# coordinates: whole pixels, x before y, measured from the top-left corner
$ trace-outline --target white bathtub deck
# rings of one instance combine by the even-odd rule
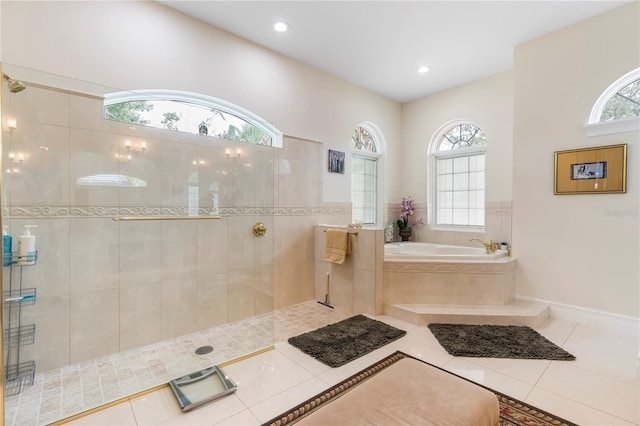
[[[466,305],[444,304],[384,304],[383,309],[385,314],[418,325],[426,325],[432,323],[480,324],[511,325],[528,326],[534,328],[539,327],[549,316],[549,305],[520,301],[505,305]]]

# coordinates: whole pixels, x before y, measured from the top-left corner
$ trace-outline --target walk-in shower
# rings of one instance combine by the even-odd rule
[[[11,264],[3,267],[5,368],[9,351],[20,350],[20,362],[33,362],[35,376],[24,381],[15,395],[5,395],[5,424],[46,424],[167,382],[186,374],[273,346],[274,266],[273,259],[274,148],[232,140],[104,119],[104,95],[123,91],[3,63],[2,108],[2,223],[12,237],[14,253],[25,225],[35,225],[37,258],[33,265]],[[30,326],[31,335],[8,339],[7,325],[19,312],[20,327]],[[195,349],[211,345],[213,351],[199,355]],[[267,232],[253,233],[258,222]]]

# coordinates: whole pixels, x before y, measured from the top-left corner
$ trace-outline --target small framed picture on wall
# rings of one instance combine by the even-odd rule
[[[583,194],[606,193],[626,193],[626,178],[627,148],[626,144],[617,145],[594,147],[560,151],[555,152],[555,165],[554,194]]]
[[[340,151],[328,150],[328,171],[334,173],[338,173],[345,174],[345,153]]]

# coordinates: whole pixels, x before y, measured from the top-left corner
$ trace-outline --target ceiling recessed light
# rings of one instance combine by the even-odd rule
[[[430,69],[430,67],[426,66],[421,66],[417,68],[417,72],[420,73],[427,73]]]
[[[284,32],[288,30],[290,25],[285,22],[281,21],[280,22],[276,22],[274,25],[274,29],[278,32]]]

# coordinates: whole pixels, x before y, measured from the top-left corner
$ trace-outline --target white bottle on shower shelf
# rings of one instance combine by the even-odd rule
[[[35,264],[36,255],[35,244],[36,237],[30,233],[30,228],[36,228],[36,225],[25,225],[25,229],[24,234],[18,237],[18,265],[31,265]]]

